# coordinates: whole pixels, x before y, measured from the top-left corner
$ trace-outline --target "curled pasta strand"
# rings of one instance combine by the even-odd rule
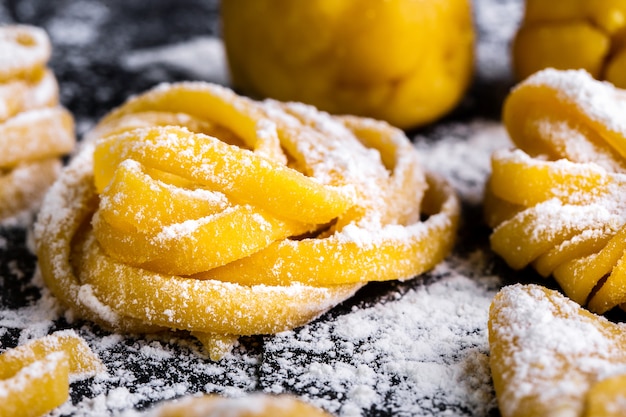
[[[436,211],[424,222],[418,222],[405,226],[388,226],[375,233],[352,226],[323,239],[283,240],[271,245],[266,249],[222,267],[196,275],[202,279],[213,279],[236,282],[248,285],[258,284],[264,282],[276,285],[288,285],[294,282],[311,285],[328,285],[399,279],[409,279],[432,268],[444,258],[451,248],[458,220],[459,206],[452,190],[436,177],[430,176],[428,180],[431,187],[424,197],[436,206]],[[361,259],[357,265],[353,263],[353,259]],[[367,235],[363,242],[359,240]]]
[[[0,355],[0,416],[27,416],[37,417],[43,415],[65,402],[69,396],[69,385],[71,381],[82,379],[104,371],[104,366],[97,356],[93,353],[85,341],[73,331],[66,330],[57,332],[6,351]]]
[[[59,87],[53,72],[46,67],[51,51],[51,46],[48,36],[42,29],[26,25],[5,25],[0,28],[0,221],[24,211],[33,211],[37,209],[45,192],[60,172],[60,157],[69,154],[73,149],[75,144],[74,121],[72,115],[59,104]]]
[[[226,354],[238,336],[273,333],[303,325],[349,297],[369,281],[411,279],[437,265],[453,247],[461,205],[452,187],[444,180],[421,169],[416,150],[402,131],[380,122],[352,117],[335,117],[298,103],[257,102],[240,97],[224,88],[201,83],[182,83],[158,87],[129,101],[106,116],[87,137],[79,153],[69,163],[51,189],[36,224],[35,233],[42,274],[52,291],[79,315],[116,330],[139,332],[156,331],[165,328],[187,330],[201,341],[215,360]]]
[[[159,128],[149,128],[108,137],[96,143],[94,168],[96,188],[101,192],[109,182],[117,166],[125,159],[134,159],[148,166],[189,179],[196,183],[224,192],[240,201],[247,201],[286,218],[313,223],[327,223],[352,205],[352,195],[344,189],[325,186],[301,173],[251,152],[225,143],[214,137],[198,134],[173,126]]]
[[[626,303],[624,246],[626,201],[624,194],[626,158],[626,123],[613,109],[624,107],[626,92],[606,83],[596,81],[582,71],[544,70],[523,82],[511,92],[505,103],[503,119],[509,133],[518,149],[497,151],[492,156],[492,170],[485,201],[485,216],[493,230],[490,239],[492,248],[512,267],[518,269],[531,265],[543,276],[552,275],[569,297],[594,312],[603,313]]]
[[[36,78],[48,61],[51,54],[51,43],[45,31],[37,27],[26,25],[7,25],[0,28],[0,63],[0,84],[17,78],[26,79],[33,77]]]

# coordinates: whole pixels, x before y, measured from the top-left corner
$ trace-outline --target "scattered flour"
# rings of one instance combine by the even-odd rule
[[[63,9],[63,13],[60,13],[49,21],[46,29],[50,35],[54,42],[55,46],[61,46],[78,47],[93,44],[97,37],[101,26],[107,20],[109,13],[108,8],[100,2],[89,0],[79,0],[71,2]]]
[[[498,279],[491,276],[472,277],[472,271],[462,269],[479,266],[467,263],[459,269],[454,259],[440,265],[431,275],[443,278],[407,290],[387,293],[383,299],[371,304],[352,308],[350,312],[330,320],[319,321],[296,331],[284,332],[266,342],[261,380],[265,390],[275,393],[289,392],[295,389],[311,401],[340,416],[360,416],[367,412],[380,413],[398,416],[431,416],[444,411],[453,415],[487,415],[495,407],[490,379],[486,327],[487,313]],[[479,261],[480,254],[473,261]]]
[[[517,0],[474,0],[474,18],[478,33],[478,41],[476,45],[476,62],[477,76],[487,81],[506,79],[511,79],[511,56],[510,51],[511,41],[522,20],[525,2]]]
[[[426,169],[441,174],[452,183],[462,200],[472,204],[480,204],[483,198],[485,181],[491,170],[491,156],[494,151],[511,147],[512,145],[503,125],[499,122],[480,120],[475,120],[467,124],[458,124],[444,125],[438,128],[427,137],[419,136],[415,138],[417,148],[420,152],[421,162]]]
[[[165,65],[186,72],[191,79],[203,80],[228,86],[229,80],[227,75],[226,60],[223,44],[219,38],[206,36],[191,39],[181,44],[170,45],[158,48],[133,51],[122,57],[121,64],[131,70],[138,71],[154,65]]]

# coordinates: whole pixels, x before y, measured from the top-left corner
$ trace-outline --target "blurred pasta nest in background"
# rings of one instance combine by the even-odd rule
[[[259,97],[269,97],[284,101],[297,101],[312,104],[321,109],[336,114],[352,114],[385,120],[398,127],[406,129],[430,123],[446,114],[458,104],[471,80],[473,69],[474,32],[470,2],[466,0],[421,1],[403,0],[380,1],[320,0],[303,2],[256,0],[228,0],[221,4],[223,34],[233,85],[244,93]]]
[[[517,78],[522,79],[541,69],[550,67],[558,69],[584,69],[597,79],[604,79],[622,88],[626,88],[626,0],[572,0],[553,2],[538,0],[527,0],[523,22],[513,42],[513,62]]]

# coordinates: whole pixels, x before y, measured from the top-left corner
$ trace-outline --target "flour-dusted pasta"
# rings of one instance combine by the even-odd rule
[[[568,296],[595,312],[604,313],[626,301],[624,286],[624,244],[626,200],[624,190],[626,183],[626,124],[622,116],[626,108],[626,93],[605,82],[596,81],[583,71],[545,70],[531,77],[513,90],[505,103],[504,122],[517,149],[495,151],[492,160],[492,172],[485,201],[486,217],[492,227],[491,246],[511,267],[518,269],[531,265],[543,276],[553,275]]]
[[[42,276],[56,296],[81,315],[111,328],[139,332],[167,328],[191,331],[206,345],[215,359],[223,355],[239,335],[275,333],[303,325],[350,296],[369,281],[411,279],[434,267],[449,253],[455,238],[460,206],[454,191],[446,182],[420,168],[416,150],[403,132],[383,122],[353,117],[335,117],[299,103],[255,102],[217,85],[187,82],[163,85],[134,98],[106,116],[86,138],[84,146],[48,194],[35,229]]]
[[[51,44],[46,32],[39,28],[26,25],[0,25],[0,151],[0,219],[5,219],[24,210],[36,208],[46,190],[57,176],[61,168],[60,157],[69,153],[75,145],[74,123],[73,116],[59,104],[59,94],[58,87],[54,74],[46,66],[51,53]]]

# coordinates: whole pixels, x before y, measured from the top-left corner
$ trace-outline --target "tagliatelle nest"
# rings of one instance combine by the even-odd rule
[[[301,326],[354,294],[365,283],[376,280],[410,279],[433,267],[447,255],[454,241],[460,205],[450,185],[421,169],[416,151],[403,132],[382,122],[354,117],[334,117],[298,103],[254,102],[222,87],[204,83],[165,84],[132,99],[106,116],[85,140],[83,147],[48,193],[36,225],[36,245],[43,277],[56,296],[81,316],[116,330],[143,332],[167,328],[188,330],[206,344],[213,358],[220,358],[239,335],[269,334]]]
[[[533,75],[514,89],[505,102],[504,123],[518,149],[497,151],[492,158],[493,171],[489,183],[485,204],[487,221],[493,228],[490,246],[514,268],[519,269],[531,265],[543,276],[552,275],[570,298],[599,315],[626,303],[624,239],[626,227],[624,186],[626,182],[626,123],[623,115],[626,108],[626,92],[606,82],[597,81],[584,71],[560,71],[549,69]]]
[[[55,76],[46,66],[51,53],[51,46],[48,36],[42,29],[25,25],[0,25],[0,151],[0,219],[4,219],[25,210],[34,208],[40,201],[47,189],[55,179],[61,168],[59,157],[70,152],[75,146],[74,124],[72,115],[59,104],[59,92]]]

